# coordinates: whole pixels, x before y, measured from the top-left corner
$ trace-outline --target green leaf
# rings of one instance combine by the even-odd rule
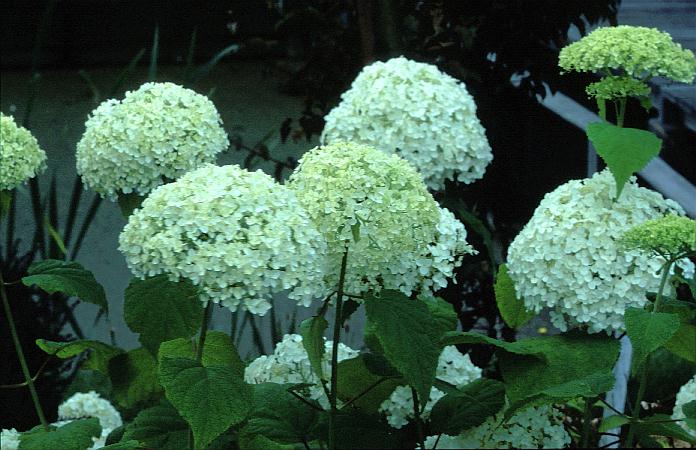
[[[19,449],[24,450],[85,450],[93,445],[92,437],[97,437],[101,435],[101,427],[98,419],[94,418],[76,420],[57,428],[51,426],[51,431],[46,431],[41,427],[37,427],[25,433],[21,433]]]
[[[131,330],[140,334],[140,341],[153,355],[157,354],[160,343],[177,338],[190,338],[199,330],[203,309],[196,287],[186,281],[176,282],[170,281],[164,274],[143,280],[133,279],[125,290],[124,309],[124,319]]]
[[[678,314],[649,312],[642,309],[634,308],[626,308],[625,317],[626,332],[633,346],[633,352],[632,367],[635,371],[652,352],[666,344],[678,330],[681,325]]]
[[[132,214],[134,210],[140,207],[145,197],[137,194],[138,193],[128,193],[130,194],[119,193],[117,197],[117,201],[122,213],[123,217],[127,219]]]
[[[108,312],[108,305],[104,289],[96,280],[93,274],[78,263],[49,259],[31,265],[28,271],[29,276],[23,277],[22,282],[27,286],[36,285],[43,290],[49,293],[61,292],[67,295],[76,297],[83,301],[96,304]]]
[[[147,447],[138,441],[134,440],[129,440],[127,441],[123,441],[101,447],[102,449],[109,450],[131,450],[146,449]]]
[[[434,319],[437,327],[441,330],[441,335],[447,332],[456,330],[458,323],[458,317],[452,305],[441,298],[428,296],[423,296],[419,298],[425,303]]]
[[[603,433],[615,428],[618,428],[631,422],[627,417],[623,416],[616,415],[612,415],[603,419],[599,428],[599,432]]]
[[[692,400],[682,406],[682,411],[684,414],[686,418],[696,420],[696,400]]]
[[[99,341],[91,340],[79,340],[67,342],[58,342],[41,339],[37,339],[36,344],[39,348],[48,354],[64,359],[70,358],[89,350],[90,356],[82,367],[97,370],[105,374],[108,374],[108,364],[110,359],[117,355],[124,353],[122,349],[110,346]]]
[[[395,368],[403,375],[408,384],[415,388],[420,398],[427,399],[434,379],[440,350],[437,345],[440,335],[440,331],[426,304],[419,300],[414,300],[397,291],[384,291],[379,294],[367,294],[364,301],[368,320],[374,325],[374,332],[377,337],[386,357]]]
[[[367,413],[376,413],[383,401],[387,399],[396,388],[398,386],[406,383],[401,377],[385,376],[371,372],[366,363],[366,353],[359,356],[343,361],[338,364],[338,368],[340,375],[338,379],[338,396],[342,401],[347,402],[355,398],[360,398],[350,404]]]
[[[662,414],[655,414],[635,424],[636,434],[639,438],[643,436],[650,436],[657,435],[675,438],[689,443],[696,446],[696,436],[692,435],[674,422],[670,416]]]
[[[349,298],[343,302],[341,310],[341,324],[344,324],[360,306],[360,303],[354,300]]]
[[[63,399],[66,399],[77,393],[84,392],[95,391],[103,398],[110,399],[112,395],[112,384],[110,379],[106,376],[106,372],[102,372],[97,370],[85,369],[81,369],[76,372],[75,376],[66,390],[63,394]]]
[[[440,342],[441,347],[459,344],[487,344],[492,345],[507,352],[522,355],[535,355],[543,358],[543,350],[538,347],[534,341],[524,340],[513,342],[507,342],[492,338],[480,333],[472,332],[451,332],[446,334]]]
[[[219,366],[229,367],[236,373],[238,377],[243,378],[245,366],[241,360],[237,350],[228,335],[220,331],[209,330],[207,333],[202,356],[202,364],[204,367]],[[195,359],[195,348],[196,344],[194,340],[178,338],[161,344],[158,355],[159,362],[165,357],[173,357]]]
[[[681,323],[677,331],[664,345],[667,350],[679,357],[691,362],[696,363],[696,326],[685,323]]]
[[[153,356],[143,347],[114,356],[109,362],[109,373],[113,386],[113,397],[119,406],[125,409],[131,409],[155,400],[160,394],[162,390],[158,382],[156,362]]]
[[[518,297],[515,291],[514,284],[508,273],[506,264],[501,264],[496,279],[494,287],[496,301],[502,317],[509,327],[517,329],[528,322],[536,313],[526,310],[523,300]]]
[[[164,357],[159,364],[159,378],[165,390],[166,397],[189,424],[193,432],[196,449],[202,449],[230,427],[243,421],[252,407],[252,393],[250,385],[245,384],[235,369],[225,366],[214,366],[204,367],[197,362],[189,359]]]
[[[324,337],[324,333],[328,326],[328,322],[321,316],[314,316],[303,321],[299,327],[303,345],[307,353],[312,370],[321,380],[326,381],[326,378],[322,368],[322,361],[325,349]]]
[[[605,162],[614,176],[616,183],[616,199],[620,196],[622,189],[630,176],[644,168],[650,160],[659,154],[662,141],[649,131],[631,128],[618,127],[606,122],[590,123],[587,128],[587,135],[597,152]]]
[[[489,417],[493,416],[499,412],[505,404],[505,391],[503,383],[494,380],[482,378],[470,383],[462,388],[446,395],[434,405],[430,416],[431,422],[431,431],[436,434],[443,433],[451,435],[458,435],[463,431],[480,425]]]
[[[53,241],[63,255],[67,255],[67,250],[63,239],[60,234],[53,226],[47,216],[44,216],[44,225]]]
[[[133,421],[127,425],[122,440],[134,440],[142,442],[147,448],[154,448],[162,450],[179,450],[188,439],[189,431],[188,423],[183,419],[172,405],[166,400],[155,406],[140,411]]]
[[[396,449],[407,448],[405,444],[399,440],[399,436],[395,430],[373,416],[365,414],[359,410],[348,408],[337,413],[335,425],[336,429],[336,448],[341,449]],[[324,442],[328,441],[328,414],[322,414],[316,428],[316,433],[321,435]],[[313,448],[321,448],[317,446]]]

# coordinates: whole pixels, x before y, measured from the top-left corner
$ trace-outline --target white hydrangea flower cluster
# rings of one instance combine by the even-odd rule
[[[0,450],[18,450],[20,443],[20,433],[16,429],[12,428],[13,429],[3,429],[0,433]]]
[[[104,102],[93,111],[86,123],[86,131],[77,145],[77,170],[86,185],[105,197],[113,199],[120,193],[135,193],[144,196],[156,187],[206,163],[214,163],[217,154],[227,149],[229,142],[219,114],[212,102],[205,96],[172,83],[146,83],[136,90],[128,92],[122,101],[112,99]]]
[[[92,450],[104,447],[108,435],[115,429],[123,425],[122,419],[119,413],[108,400],[102,398],[99,394],[94,391],[90,391],[86,393],[76,393],[58,406],[58,417],[59,421],[53,424],[59,427],[67,424],[74,420],[84,418],[97,418],[102,429],[100,437],[92,437],[94,445],[87,450]]]
[[[454,267],[460,263],[462,254],[474,252],[465,240],[466,234],[463,227],[449,211],[441,210],[424,184],[421,177],[409,163],[396,155],[388,155],[368,146],[352,143],[340,142],[312,149],[303,156],[298,167],[291,176],[288,186],[296,192],[299,200],[328,244],[328,267],[326,274],[327,291],[333,289],[338,281],[342,257],[347,245],[348,250],[346,291],[356,295],[369,290],[390,289],[399,290],[410,296],[415,291],[445,286]],[[430,275],[434,280],[426,280]]]
[[[323,143],[331,143],[342,140],[368,144],[388,153],[396,153],[412,163],[422,174],[428,187],[435,190],[443,190],[445,179],[456,179],[464,183],[471,183],[482,177],[493,156],[482,125],[476,115],[476,104],[463,83],[444,73],[435,66],[399,57],[366,66],[353,82],[350,89],[342,94],[340,103],[325,118],[326,124],[321,138]]]
[[[12,117],[0,113],[0,191],[13,189],[39,173],[45,168],[46,154],[40,147],[35,137],[25,128],[17,125]]]
[[[326,246],[322,238],[290,189],[276,183],[271,177],[260,171],[250,172],[235,165],[220,167],[210,164],[188,173],[175,182],[158,187],[130,217],[120,236],[120,249],[133,273],[139,277],[167,274],[172,280],[187,279],[199,286],[201,301],[220,303],[235,312],[239,306],[254,314],[263,315],[270,309],[269,299],[273,293],[290,290],[288,297],[307,307],[323,290],[323,271]]]
[[[513,415],[508,421],[504,423],[504,413],[499,413],[494,417],[488,418],[482,425],[468,430],[457,436],[444,435],[427,437],[425,444],[427,449],[440,449],[463,448],[467,449],[526,448],[542,448],[547,449],[568,447],[571,442],[570,436],[563,426],[563,416],[559,411],[550,406],[541,406],[526,409]]]
[[[659,285],[659,271],[665,260],[647,255],[639,250],[624,249],[620,241],[625,232],[635,225],[671,213],[684,215],[682,208],[672,200],[664,199],[659,193],[637,186],[634,176],[627,184],[620,198],[614,202],[615,182],[610,172],[605,170],[589,179],[569,181],[545,196],[529,221],[510,246],[508,253],[508,269],[518,295],[523,298],[527,309],[537,312],[549,307],[552,324],[564,331],[574,326],[587,326],[590,333],[620,331],[624,329],[623,317],[626,307],[644,307],[647,291],[655,292]],[[686,259],[678,263],[689,278],[693,273],[694,265]]]
[[[446,346],[439,357],[436,373],[436,377],[441,380],[460,388],[481,377],[482,370],[471,362],[469,355],[462,355],[455,346]],[[399,429],[408,424],[409,420],[414,419],[412,390],[407,386],[398,386],[389,397],[380,406],[379,411],[385,414],[390,426]],[[433,386],[430,396],[425,406],[421,417],[427,420],[433,407],[446,394]]]
[[[309,397],[317,401],[324,407],[328,407],[328,400],[319,379],[312,371],[307,353],[302,343],[302,336],[298,334],[287,334],[276,346],[272,355],[263,355],[257,358],[246,367],[244,377],[246,383],[257,384],[268,382],[283,384],[303,383],[314,384],[309,389]],[[325,340],[325,350],[322,362],[322,370],[326,379],[331,380],[331,362],[333,341]],[[359,352],[339,342],[337,362],[357,357]]]
[[[684,405],[692,401],[696,401],[696,375],[693,378],[681,387],[677,394],[675,405],[673,410],[672,419],[684,419],[685,417],[682,409]],[[696,438],[696,430],[689,427],[683,420],[679,425]]]

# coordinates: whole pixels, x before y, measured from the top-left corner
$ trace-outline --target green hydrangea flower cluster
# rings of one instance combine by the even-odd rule
[[[597,72],[603,75],[609,75],[617,71],[640,80],[659,76],[690,84],[696,75],[696,58],[691,50],[683,49],[679,43],[675,43],[669,34],[652,28],[622,25],[614,27],[602,27],[595,30],[580,40],[562,49],[559,56],[559,65],[564,71]]]
[[[46,154],[40,147],[35,137],[25,128],[17,125],[12,117],[0,114],[0,191],[13,189],[39,173],[45,168]]]
[[[602,100],[611,100],[628,97],[635,97],[640,98],[649,96],[651,91],[649,86],[645,82],[626,76],[607,76],[599,81],[589,84],[586,88],[586,93],[590,96]]]
[[[671,214],[663,217],[647,221],[628,230],[622,238],[622,242],[625,247],[650,252],[669,260],[679,259],[687,255],[696,253],[696,221],[687,217]]]

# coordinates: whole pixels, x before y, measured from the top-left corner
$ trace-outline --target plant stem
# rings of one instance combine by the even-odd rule
[[[196,348],[196,360],[200,365],[202,362],[203,352],[208,328],[211,315],[212,311],[212,307],[213,303],[210,301],[208,301],[203,313],[201,324],[201,329],[198,344]],[[194,450],[194,438],[192,429],[190,428],[188,438],[188,447],[190,450]]]
[[[414,414],[419,444],[421,449],[425,450],[423,429],[420,413],[420,405],[418,397],[417,392],[415,388],[411,387],[412,396],[413,400]]]
[[[338,363],[338,349],[340,336],[343,294],[347,264],[348,250],[346,247],[343,255],[339,277],[336,302],[334,324],[331,363],[331,378],[329,423],[329,450],[336,450],[336,435],[335,422],[337,411],[337,389],[338,383],[337,381],[338,371],[337,367]]]
[[[44,414],[33,380],[30,374],[17,332],[15,324],[4,284],[4,280],[0,272],[0,291],[7,320],[11,333],[16,352],[19,359],[21,368],[32,398],[36,412],[45,431],[49,431],[49,425]]]
[[[663,266],[663,271],[657,293],[655,302],[653,308],[653,312],[658,312],[660,307],[663,296],[663,290],[669,275],[672,265],[674,261],[669,259]]]
[[[627,102],[627,98],[623,97],[618,100],[617,113],[617,126],[619,127],[623,127],[626,109]]]
[[[591,426],[592,412],[592,402],[590,398],[585,398],[585,406],[583,418],[581,448],[589,448],[589,443]]]

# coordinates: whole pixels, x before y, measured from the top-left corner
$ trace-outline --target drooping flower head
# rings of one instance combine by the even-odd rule
[[[382,288],[400,290],[408,295],[417,290],[430,289],[435,282],[439,287],[446,283],[444,277],[449,276],[459,257],[456,253],[473,251],[466,243],[463,228],[450,213],[441,211],[419,175],[409,163],[400,157],[383,153],[371,147],[358,144],[341,142],[312,149],[303,156],[288,185],[294,191],[313,222],[328,243],[328,269],[325,276],[329,291],[337,285],[344,250],[348,249],[346,284],[346,292],[361,294],[369,289],[378,290]],[[432,282],[423,281],[427,274],[435,276]]]
[[[94,391],[90,391],[86,393],[76,393],[58,406],[58,416],[59,422],[52,424],[59,427],[67,424],[76,419],[89,418],[97,418],[102,429],[100,437],[93,437],[94,445],[89,449],[97,449],[103,447],[108,436],[113,430],[123,425],[122,419],[119,413],[108,400],[101,398],[99,394]]]
[[[615,27],[599,27],[578,41],[563,48],[559,56],[559,65],[564,71],[595,72],[606,75],[618,72],[640,80],[660,76],[684,83],[691,83],[696,75],[696,58],[691,50],[685,49],[678,43],[674,42],[669,34],[656,29],[637,26],[620,25]]]
[[[696,401],[696,375],[693,378],[681,387],[677,394],[675,405],[673,410],[672,419],[678,420],[676,419],[682,420],[679,425],[696,438],[696,421],[692,420],[690,424],[683,421],[686,417],[683,410],[683,406],[693,401]]]
[[[140,277],[167,274],[172,280],[187,279],[199,287],[201,301],[219,303],[234,311],[240,306],[252,313],[262,315],[270,309],[269,299],[273,293],[290,290],[289,297],[307,306],[315,296],[322,295],[323,258],[325,253],[325,243],[292,192],[261,171],[249,172],[234,165],[221,167],[206,165],[185,175],[175,182],[158,187],[131,216],[120,237],[120,248],[134,274]]]
[[[253,384],[268,382],[283,384],[307,383],[312,385],[308,390],[309,397],[323,405],[328,405],[328,400],[319,379],[312,371],[309,358],[302,342],[302,336],[297,334],[287,334],[276,346],[272,355],[263,355],[257,358],[246,367],[244,376],[245,382]],[[331,380],[331,362],[333,341],[325,341],[325,350],[322,362],[322,370],[326,380]],[[338,362],[357,357],[359,352],[339,342],[337,358]]]
[[[505,422],[504,412],[500,412],[496,416],[488,418],[483,424],[465,431],[457,436],[442,435],[429,436],[424,443],[427,449],[444,449],[459,448],[468,449],[549,448],[567,448],[571,442],[571,438],[563,425],[563,414],[549,405],[529,408],[516,413]]]
[[[229,142],[220,117],[214,105],[208,98],[193,91],[171,83],[145,83],[136,91],[127,92],[123,100],[106,100],[93,111],[86,123],[86,130],[77,146],[77,170],[86,185],[105,197],[114,198],[121,193],[127,194],[133,192],[145,196],[153,189],[167,181],[176,179],[187,172],[204,164],[215,162],[217,154],[227,149]]]
[[[446,179],[456,179],[464,183],[471,183],[482,177],[487,166],[492,161],[492,153],[483,128],[476,115],[476,105],[463,83],[442,72],[435,66],[398,57],[384,62],[377,62],[365,67],[353,82],[350,89],[342,94],[340,103],[325,118],[326,123],[322,136],[322,142],[352,141],[370,145],[385,152],[398,154],[413,164],[422,174],[428,187],[434,190],[442,190]]]
[[[34,136],[25,128],[17,125],[12,117],[0,113],[0,191],[13,189],[39,173],[45,168],[46,154],[40,147]]]
[[[472,363],[469,356],[459,352],[455,346],[446,346],[440,354],[436,371],[436,377],[441,380],[460,388],[481,377],[482,370]],[[399,429],[408,424],[414,417],[413,397],[411,388],[407,386],[398,386],[392,393],[380,406],[379,411],[385,414],[388,422],[393,427]],[[425,405],[421,415],[425,420],[429,417],[433,407],[446,393],[432,386],[429,398]]]
[[[518,295],[523,299],[527,309],[537,312],[544,308],[549,308],[552,324],[565,331],[568,327],[587,326],[589,332],[622,331],[624,327],[623,317],[626,307],[642,307],[646,302],[646,291],[656,291],[659,285],[659,270],[665,261],[636,250],[625,249],[620,241],[625,232],[635,225],[669,214],[683,214],[682,208],[676,203],[663,197],[658,193],[638,186],[633,177],[627,184],[620,199],[614,201],[615,186],[611,173],[606,170],[589,179],[569,181],[545,196],[529,221],[510,246],[508,252],[508,269]],[[686,260],[678,262],[687,275],[693,273],[693,264]]]
[[[696,221],[687,217],[671,214],[664,217],[647,221],[632,228],[626,232],[622,239],[622,243],[628,248],[636,249],[648,252],[670,260],[683,257],[687,255],[696,253]]]

